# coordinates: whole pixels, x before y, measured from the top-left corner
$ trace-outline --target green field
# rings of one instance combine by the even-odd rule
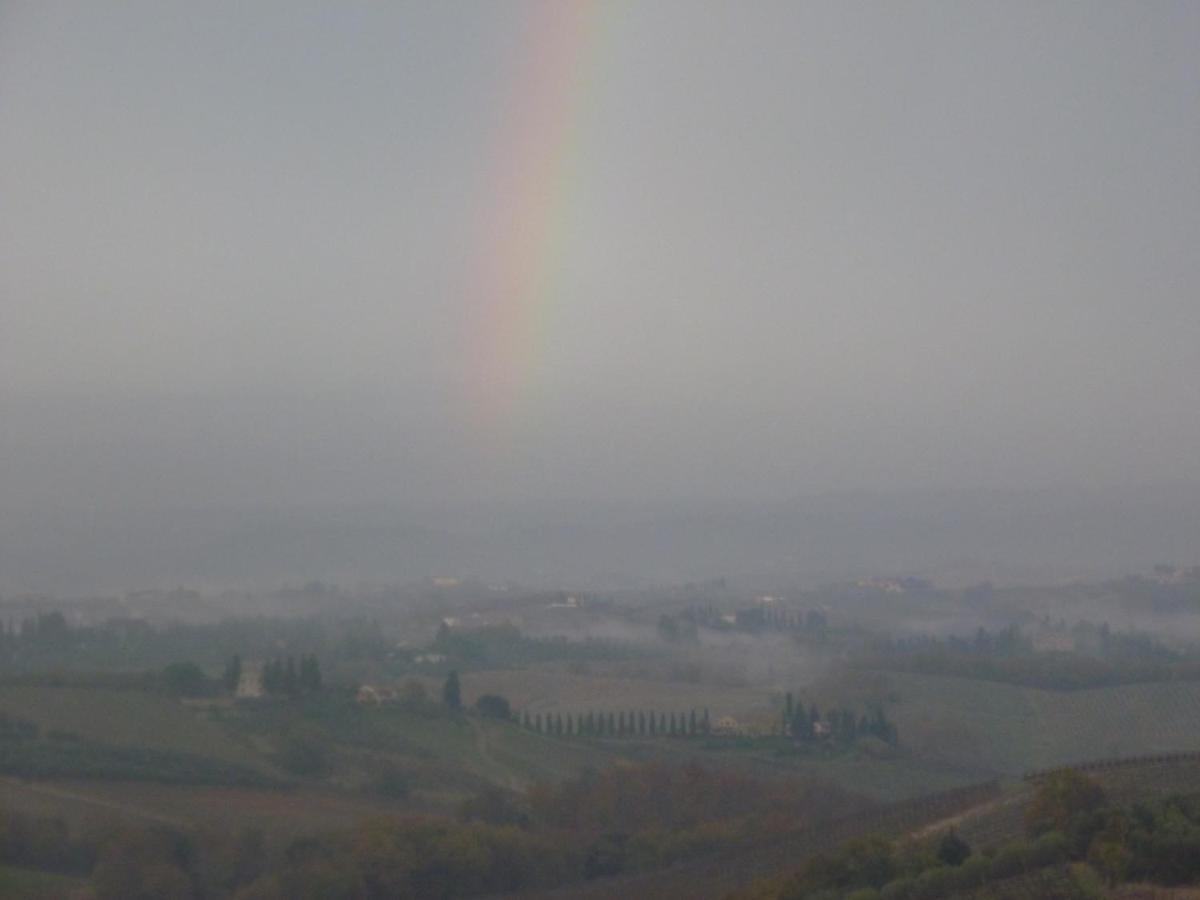
[[[0,865],[0,898],[16,900],[62,900],[66,898],[91,896],[86,879],[76,878],[12,866]]]
[[[1011,776],[1031,770],[1100,758],[1200,750],[1200,685],[1184,682],[1129,685],[1089,690],[1057,692],[962,678],[897,673],[887,675],[888,689],[897,701],[889,707],[889,716],[897,722],[903,746],[916,755],[958,767]]]
[[[176,785],[101,781],[31,782],[15,779],[0,779],[0,805],[7,809],[44,817],[59,818],[83,829],[97,822],[120,820],[134,824],[200,828],[259,828],[273,838],[283,839],[353,826],[367,818],[419,816],[435,811],[410,800],[400,804],[363,795],[317,787],[279,790],[193,785]]]
[[[603,765],[613,758],[613,751],[579,742],[539,735],[511,723],[471,716],[424,715],[393,708],[360,711],[355,729],[346,735],[355,744],[400,760],[417,769],[432,772],[461,772],[480,780],[516,788],[535,781],[552,781],[575,775],[582,767]]]
[[[194,786],[90,783],[85,786],[45,785],[22,791],[11,778],[4,792],[22,808],[74,808],[76,816],[123,808],[137,817],[211,821],[227,806],[245,819],[267,824],[283,818],[302,830],[352,821],[358,815],[452,812],[460,801],[489,783],[518,790],[538,781],[557,781],[622,760],[691,760],[761,776],[815,775],[883,801],[901,800],[999,775],[1013,779],[1027,770],[1114,756],[1200,749],[1200,689],[1188,683],[1141,684],[1085,691],[1053,692],[977,680],[908,674],[874,674],[842,686],[846,696],[822,693],[827,702],[866,703],[868,691],[885,700],[902,738],[899,753],[877,757],[853,750],[828,758],[782,753],[771,748],[684,740],[588,740],[538,735],[509,722],[392,707],[364,709],[331,696],[318,704],[283,704],[215,709],[187,705],[158,694],[128,690],[42,687],[0,687],[0,713],[34,721],[44,733],[62,731],[113,744],[189,753],[276,773],[273,756],[294,732],[313,733],[331,748],[332,770],[315,779],[302,778],[294,792]],[[700,706],[769,712],[772,699],[766,690],[583,676],[539,670],[475,673],[463,678],[467,699],[490,690],[549,709]],[[411,782],[409,797],[385,802],[371,793],[371,780],[382,766],[396,766]]]
[[[473,703],[481,694],[494,693],[507,697],[515,711],[576,713],[589,711],[656,710],[670,712],[709,708],[712,718],[729,715],[741,718],[775,715],[770,693],[762,688],[722,686],[696,682],[645,678],[631,678],[575,673],[556,667],[539,667],[520,670],[495,670],[472,672],[462,677],[464,702]]]
[[[70,687],[0,686],[0,712],[36,723],[43,733],[54,731],[71,733],[100,742],[121,746],[134,746],[199,755],[260,769],[266,768],[263,758],[199,709],[190,707],[163,695],[144,691]]]

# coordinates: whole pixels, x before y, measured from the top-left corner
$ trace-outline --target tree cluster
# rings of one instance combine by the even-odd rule
[[[322,687],[322,677],[318,659],[314,656],[304,655],[299,658],[299,665],[294,657],[289,655],[285,658],[272,659],[263,666],[262,675],[262,687],[265,693],[274,696],[299,697],[318,693]]]
[[[742,896],[756,900],[832,900],[837,897],[864,900],[926,900],[965,895],[988,896],[990,887],[1019,876],[1027,880],[1022,896],[1095,897],[1099,881],[1112,885],[1133,881],[1169,885],[1200,883],[1200,794],[1123,806],[1110,804],[1099,784],[1077,771],[1067,770],[1042,778],[1025,812],[1026,837],[979,853],[951,831],[929,841],[894,842],[872,837],[850,841],[834,852],[813,857],[791,875],[762,882]]]
[[[887,718],[882,708],[878,707],[870,711],[856,714],[854,710],[847,707],[838,707],[828,710],[823,716],[815,702],[808,709],[789,692],[786,696],[782,719],[782,732],[802,744],[810,744],[825,741],[838,745],[848,745],[863,737],[871,736],[895,747],[899,742],[897,726]]]

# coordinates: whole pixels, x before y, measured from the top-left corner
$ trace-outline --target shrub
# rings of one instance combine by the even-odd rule
[[[396,799],[406,798],[411,792],[410,780],[406,773],[395,765],[387,764],[377,773],[372,781],[371,786],[374,792],[385,797]]]
[[[510,703],[505,697],[494,694],[485,694],[478,698],[475,705],[478,712],[485,717],[507,720],[512,719],[512,713]]]
[[[162,671],[163,681],[168,692],[175,696],[192,698],[206,696],[211,693],[211,685],[203,670],[193,662],[177,662],[169,665]]]

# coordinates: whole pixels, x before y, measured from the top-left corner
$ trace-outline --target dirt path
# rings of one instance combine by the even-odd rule
[[[81,803],[114,812],[118,812],[144,820],[181,828],[187,827],[188,823],[183,820],[161,815],[130,804],[126,804],[81,793],[45,783],[28,782],[18,778],[5,777],[3,781],[16,789],[39,795]]]
[[[1003,807],[1022,803],[1027,799],[1024,795],[1017,793],[1008,793],[984,802],[961,812],[939,820],[907,833],[910,838],[919,839],[953,828],[959,828],[964,822],[994,811]]]

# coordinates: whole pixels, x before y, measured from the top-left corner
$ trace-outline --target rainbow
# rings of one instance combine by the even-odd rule
[[[470,338],[470,408],[476,425],[493,434],[506,425],[513,427],[538,377],[554,309],[554,298],[565,254],[563,225],[581,152],[580,116],[588,105],[594,59],[612,3],[599,0],[537,0],[526,22],[515,65],[516,75],[508,95],[504,128],[498,139],[491,175],[492,185],[473,287],[474,331]]]

